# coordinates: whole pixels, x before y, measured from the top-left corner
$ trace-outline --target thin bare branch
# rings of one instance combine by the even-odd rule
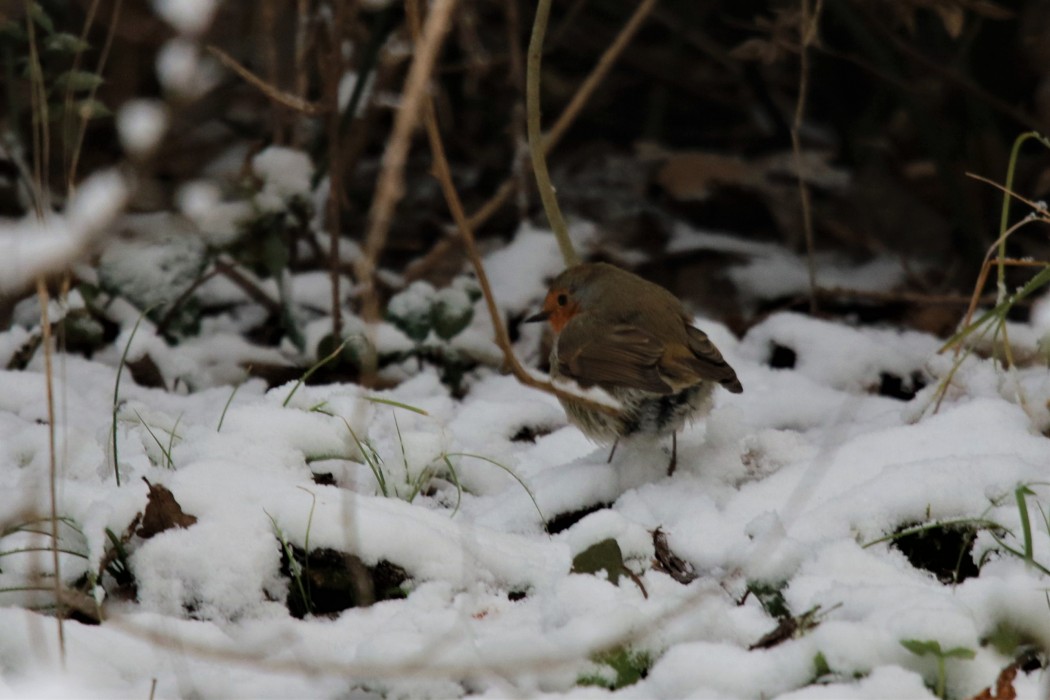
[[[208,45],[208,51],[216,57],[221,63],[258,89],[270,99],[290,109],[312,116],[320,114],[326,110],[324,106],[314,104],[295,95],[280,90],[253,73],[228,54],[221,49],[213,45]]]
[[[644,0],[636,8],[634,12],[612,43],[606,48],[595,67],[581,85],[553,125],[544,137],[544,152],[548,154],[561,139],[580,113],[595,91],[654,8],[658,0]]]
[[[424,122],[434,162],[434,170],[458,230],[463,240],[467,254],[476,273],[493,326],[496,342],[503,354],[506,365],[518,381],[525,385],[553,395],[559,398],[573,401],[584,405],[589,409],[615,416],[619,415],[618,409],[591,400],[578,394],[541,380],[531,374],[523,367],[514,354],[510,338],[495,300],[473,233],[452,179],[450,167],[444,150],[432,98],[428,96],[423,104]],[[414,35],[418,35],[419,13],[417,0],[409,0],[407,4],[409,22]]]
[[[68,136],[72,131],[74,85],[73,81],[69,81],[64,95],[62,121],[63,167],[67,169],[67,192],[72,190],[74,184],[73,180],[74,174],[73,168],[70,167],[71,153],[69,149]],[[88,35],[93,25],[100,4],[99,0],[92,0],[87,13],[81,31],[79,44],[74,54],[71,72],[75,73],[79,71],[83,54],[82,47],[86,45]]]
[[[214,266],[217,272],[225,276],[246,294],[249,298],[265,307],[272,314],[281,314],[281,304],[264,291],[253,281],[247,276],[236,268],[235,264],[220,258],[214,261]]]
[[[374,280],[378,257],[385,243],[396,205],[403,195],[404,168],[411,142],[412,133],[418,123],[428,81],[438,53],[449,27],[456,0],[435,0],[423,28],[421,40],[417,45],[406,79],[399,107],[383,158],[383,163],[368,219],[369,223],[362,254],[356,262],[355,269],[362,296],[362,315],[367,322],[374,322],[379,316],[378,302]]]
[[[634,13],[601,57],[595,67],[581,85],[576,94],[559,116],[543,141],[543,153],[548,155],[564,134],[572,125],[593,93],[624,50],[654,6],[657,0],[644,0],[636,9]],[[476,230],[487,221],[503,206],[520,185],[520,181],[516,175],[504,181],[490,198],[477,209],[468,219],[472,229]]]
[[[105,41],[96,68],[96,75],[102,75],[106,65],[111,50],[122,8],[123,0],[116,0],[113,7]],[[82,151],[90,115],[81,115],[77,138],[72,153],[72,158],[67,179],[68,191],[72,192],[75,185],[76,173],[78,168],[80,155]],[[91,88],[88,99],[89,103],[95,99],[99,85],[95,84]]]

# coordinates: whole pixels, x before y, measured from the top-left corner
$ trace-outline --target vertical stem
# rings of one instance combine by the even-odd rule
[[[1000,225],[998,250],[997,281],[997,304],[1002,302],[1007,297],[1005,282],[1005,266],[1004,261],[1006,256],[1005,249],[1006,238],[1005,234],[1008,226],[1010,205],[1013,194],[1013,184],[1017,160],[1020,149],[1024,142],[1032,138],[1041,138],[1037,132],[1031,131],[1023,134],[1016,138],[1012,147],[1006,176]]]
[[[297,0],[296,11],[296,27],[294,52],[295,70],[295,95],[306,102],[309,86],[309,74],[306,67],[308,30],[309,22],[309,0]],[[300,132],[292,126],[291,142],[295,147],[300,145]]]
[[[53,350],[51,328],[49,318],[49,295],[43,276],[37,278],[37,293],[40,305],[41,329],[44,354],[49,446],[49,488],[52,562],[54,573],[54,589],[60,658],[64,667],[65,659],[64,614],[62,580],[60,573],[59,540],[57,506],[57,476],[55,408],[54,403],[53,371],[52,354]]]
[[[48,172],[50,156],[49,126],[50,122],[46,91],[36,35],[36,29],[30,0],[25,0],[26,24],[30,56],[29,62],[33,149],[33,174],[36,193],[34,204],[37,216],[42,217],[49,208],[48,200],[49,196]]]
[[[343,163],[340,133],[341,117],[339,111],[339,85],[344,70],[341,43],[343,27],[346,17],[346,0],[338,0],[329,43],[329,52],[324,79],[327,94],[328,112],[327,117],[328,137],[329,188],[326,217],[329,230],[329,264],[333,346],[342,340],[342,315],[340,285],[340,229]]]
[[[523,99],[525,87],[525,69],[519,36],[520,20],[518,0],[504,0],[504,11],[506,16],[507,42],[509,58],[509,68],[508,77],[517,94],[511,113],[511,152],[512,156],[511,169],[514,178],[521,182],[525,182],[526,159],[528,155],[528,139],[524,127],[524,119],[525,113]],[[527,214],[528,205],[527,188],[517,188],[517,201],[520,219],[524,220]]]
[[[121,13],[123,0],[115,0],[110,18],[110,22],[104,44],[100,53],[96,71],[97,75],[102,75],[110,53]],[[79,130],[72,154],[72,158],[68,174],[69,190],[72,192],[78,168],[80,156],[86,136],[89,116],[81,115]],[[93,101],[97,93],[98,85],[91,87],[88,98],[89,102]]]
[[[51,329],[48,310],[49,296],[45,281],[43,276],[37,278],[37,292],[41,309],[41,330],[44,352],[49,444],[49,486],[52,562],[54,573],[54,589],[59,652],[61,663],[65,665],[65,646],[62,580],[60,573],[57,503],[57,464],[55,438],[55,421]],[[27,31],[29,41],[34,155],[34,185],[37,191],[34,203],[37,219],[42,221],[48,209],[49,187],[47,181],[50,156],[49,149],[49,123],[47,97],[37,43],[32,9],[29,0],[25,0]]]
[[[280,79],[275,37],[276,33],[278,7],[276,0],[264,0],[258,4],[259,9],[258,20],[260,26],[258,33],[262,45],[260,49],[268,83],[276,88],[280,83]],[[286,143],[284,125],[290,122],[286,117],[283,106],[275,101],[270,101],[271,121],[271,137],[274,144],[279,145]]]
[[[1031,565],[1033,558],[1033,544],[1030,519],[1026,501],[1026,497],[1031,491],[1026,487],[1022,485],[1015,489],[1015,498],[1017,503],[1022,531],[1024,550],[1024,557],[1026,564]]]
[[[63,153],[63,167],[67,169],[67,195],[72,192],[74,185],[73,178],[74,174],[70,164],[70,138],[74,129],[73,118],[73,84],[71,80],[64,95],[61,134]],[[90,29],[93,25],[99,4],[99,0],[93,0],[89,8],[80,36],[80,45],[85,47]],[[75,73],[79,70],[83,51],[78,47],[74,55],[71,72]]]
[[[810,190],[804,178],[800,133],[804,117],[809,81],[809,46],[814,42],[819,24],[819,18],[824,0],[816,0],[816,6],[811,9],[809,0],[801,0],[800,34],[801,32],[799,93],[791,133],[792,144],[798,181],[807,251],[810,292],[810,311],[813,315],[818,311],[815,248]]]
[[[579,264],[579,258],[574,249],[550,179],[544,152],[544,142],[541,130],[540,97],[540,79],[543,41],[550,12],[550,0],[538,0],[533,28],[528,49],[526,87],[528,139],[537,186],[546,214],[556,237],[563,258],[567,267]]]

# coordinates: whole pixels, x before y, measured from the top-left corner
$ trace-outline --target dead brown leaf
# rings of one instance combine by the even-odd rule
[[[149,488],[148,502],[142,519],[142,523],[136,533],[143,538],[147,539],[166,530],[177,527],[187,528],[197,522],[197,517],[184,512],[170,490],[161,485],[154,485],[144,478]]]
[[[1013,683],[1018,670],[1018,662],[1015,662],[1002,669],[996,681],[993,693],[993,688],[989,687],[973,697],[972,700],[1015,700],[1017,696]]]
[[[673,198],[682,201],[694,201],[706,199],[717,186],[732,186],[752,188],[760,186],[763,181],[763,172],[752,164],[738,157],[699,151],[689,151],[670,154],[656,176],[658,184]]]
[[[655,551],[653,569],[666,573],[677,582],[687,584],[699,577],[694,568],[690,563],[682,559],[672,552],[667,541],[667,535],[658,527],[653,533],[653,540]]]
[[[704,151],[683,151],[675,152],[654,153],[650,157],[662,159],[663,163],[657,171],[656,182],[673,198],[680,201],[698,201],[707,199],[717,187],[734,187],[766,192],[788,189],[792,196],[797,196],[796,180],[799,169],[793,154],[787,151],[774,153],[758,159],[748,160],[739,157]],[[841,189],[849,183],[849,174],[832,164],[833,154],[825,151],[809,150],[802,153],[801,164],[802,177],[811,185],[826,189]]]
[[[965,21],[966,14],[964,9],[958,5],[942,5],[934,8],[936,12],[939,16],[946,33],[954,39],[960,37]]]
[[[776,628],[765,635],[749,647],[749,650],[764,649],[772,648],[788,640],[802,636],[818,626],[821,622],[820,613],[820,605],[815,607],[798,616],[789,615],[780,620]]]

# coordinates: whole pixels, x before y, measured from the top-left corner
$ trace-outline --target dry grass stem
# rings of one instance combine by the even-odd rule
[[[328,59],[325,63],[324,80],[325,101],[328,107],[327,123],[329,188],[326,206],[326,221],[329,231],[329,280],[332,323],[332,338],[336,344],[342,338],[342,308],[340,290],[340,244],[341,198],[343,194],[343,175],[344,169],[341,130],[342,116],[339,109],[339,86],[344,70],[344,61],[342,51],[342,33],[346,17],[346,1],[340,0],[336,6],[329,39]]]
[[[307,69],[308,28],[310,23],[309,14],[309,0],[297,0],[296,11],[296,24],[294,58],[295,64],[296,95],[301,100],[306,101],[306,97],[309,86],[309,73]]]
[[[64,602],[62,581],[60,570],[57,494],[57,470],[55,406],[54,401],[53,349],[49,309],[50,296],[43,276],[37,278],[37,294],[40,306],[41,328],[45,371],[46,400],[48,420],[49,458],[49,490],[52,564],[60,661],[65,665]]]
[[[803,226],[807,251],[808,270],[810,290],[810,313],[815,315],[818,310],[817,280],[812,212],[811,195],[803,170],[801,139],[800,134],[804,119],[809,83],[809,47],[816,42],[820,16],[823,6],[823,0],[816,0],[815,7],[811,8],[809,0],[801,0],[801,13],[799,30],[801,34],[799,92],[794,117],[791,128],[791,137],[803,219]]]
[[[996,252],[1010,235],[1015,231],[1034,219],[1025,218],[1006,229],[989,247],[985,255],[983,264],[974,287],[967,312],[961,324],[964,329],[970,325],[979,303],[981,293],[987,282],[987,278],[992,267],[997,266],[1000,270],[1006,266],[1023,267],[1047,267],[1047,263],[1043,261],[1024,260],[1005,258],[1000,255],[996,257]],[[1035,202],[1016,193],[996,182],[980,175],[966,172],[967,176],[989,185],[1001,191],[1009,197],[1016,199],[1026,204],[1035,212],[1044,212],[1045,208],[1041,207]],[[997,301],[1001,301],[1004,293],[1001,282]],[[1039,220],[1050,223],[1045,214]],[[961,349],[961,343],[956,346],[956,355]]]

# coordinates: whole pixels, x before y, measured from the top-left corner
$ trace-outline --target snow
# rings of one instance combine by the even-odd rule
[[[195,99],[205,94],[218,84],[222,74],[217,63],[211,56],[205,55],[195,42],[182,38],[174,38],[166,41],[157,54],[156,67],[157,76],[164,89],[177,97],[188,99]],[[180,5],[180,0],[170,0],[170,4],[174,6]]]
[[[182,35],[198,36],[202,34],[210,27],[217,9],[217,4],[215,0],[153,0],[152,4],[155,11]]]
[[[140,99],[127,102],[119,110],[116,121],[119,138],[124,149],[134,156],[141,157],[148,155],[158,144],[167,129],[169,120],[168,110],[162,102],[151,100]]]
[[[188,289],[205,267],[205,244],[181,218],[167,213],[128,215],[122,220],[130,237],[109,240],[102,253],[98,265],[100,283],[105,289],[116,290],[143,309],[169,304],[175,300],[169,295]]]
[[[352,71],[347,71],[340,80],[338,88],[338,103],[340,111],[344,111],[347,107],[360,79],[359,73]],[[356,108],[354,116],[359,116],[370,102],[375,80],[375,73],[373,72],[368,75]]]
[[[676,223],[666,251],[674,253],[702,250],[731,254],[742,258],[742,262],[727,265],[726,275],[746,304],[755,305],[762,300],[771,300],[808,293],[810,285],[808,260],[805,256],[797,254],[778,244],[745,240],[727,233],[697,230],[683,223]],[[873,292],[888,291],[904,281],[905,271],[898,259],[887,255],[879,256],[860,264],[854,264],[838,255],[818,253],[814,257],[817,281],[821,287]]]
[[[255,199],[257,205],[264,211],[282,211],[286,209],[288,200],[297,196],[308,198],[310,194],[313,165],[308,155],[298,150],[276,146],[270,146],[254,156],[251,161],[253,173],[264,182],[262,189]]]
[[[536,228],[527,222],[523,222],[509,244],[485,256],[484,263],[495,296],[501,307],[513,313],[523,313],[536,301],[537,290],[545,290],[549,281],[565,267],[554,236],[549,230]],[[595,233],[593,226],[583,221],[570,226],[569,233],[577,250],[586,250],[594,239]]]
[[[36,608],[50,604],[51,556],[13,550],[50,547],[49,525],[36,534],[12,529],[49,513],[49,420],[40,352],[25,370],[0,372],[0,697],[146,697],[183,697],[606,697],[607,691],[577,684],[581,676],[613,677],[594,655],[623,644],[654,659],[646,677],[616,692],[624,698],[932,698],[938,672],[935,658],[911,653],[900,642],[913,639],[974,651],[974,658],[946,660],[947,695],[964,699],[992,684],[1015,650],[991,642],[1006,635],[1050,647],[1047,576],[981,529],[969,558],[983,561],[979,576],[945,585],[883,538],[908,525],[962,519],[995,521],[1004,543],[1024,550],[1016,489],[1026,483],[1033,563],[1050,565],[1050,535],[1041,516],[1048,502],[1047,371],[1038,365],[1004,373],[989,360],[971,356],[961,363],[939,410],[934,411],[936,385],[953,367],[937,339],[915,331],[848,325],[790,313],[772,314],[738,339],[715,320],[696,319],[738,371],[745,393],[716,392],[713,413],[684,428],[678,439],[678,471],[667,477],[667,441],[626,441],[612,458],[568,423],[558,402],[485,365],[467,374],[462,398],[453,397],[433,367],[410,359],[397,368],[405,381],[381,391],[350,384],[273,387],[245,377],[246,364],[288,362],[287,354],[246,342],[235,311],[209,317],[201,334],[170,346],[146,320],[128,343],[138,312],[115,301],[109,312],[122,331],[91,358],[58,354],[55,368],[57,509],[62,516],[60,575],[67,586],[100,566],[110,531],[119,536],[146,505],[148,482],[166,487],[197,523],[126,544],[138,591],[132,600],[117,595],[109,577],[96,589],[107,617],[100,626],[65,621],[65,662],[60,662],[55,620]],[[405,570],[404,596],[328,616],[291,617],[285,601],[294,584],[281,570],[281,538],[294,547],[353,553],[366,567],[384,562]],[[487,255],[501,308],[510,316],[536,307],[559,264],[550,233],[522,226],[508,247]],[[468,327],[451,340],[412,340],[388,322],[374,329],[379,350],[408,353],[420,344],[491,352],[491,326],[477,300]],[[817,626],[765,649],[750,648],[779,624],[747,590],[755,582],[777,587],[793,616],[816,610]],[[252,165],[277,198],[301,195],[311,172],[298,153],[273,150]],[[154,245],[171,220],[129,218],[146,242],[103,252],[104,266],[156,268]],[[638,580],[571,573],[574,556],[611,537]],[[435,299],[461,310],[471,307],[466,281],[441,290],[417,283],[399,297],[393,311],[429,317]],[[113,404],[117,367],[126,344],[130,359],[150,355],[173,391],[142,388],[124,371],[116,413],[117,453],[113,448]],[[291,275],[288,287],[296,302],[324,314],[328,303],[324,275]],[[655,528],[698,578],[683,585],[653,566]],[[884,374],[927,383],[910,401],[877,394]],[[244,297],[215,277],[198,291],[203,302],[237,306]],[[1014,685],[1021,700],[1046,697],[1045,671],[1020,672]],[[0,360],[20,349],[34,329],[18,325],[0,333]],[[562,533],[546,534],[544,520],[593,507]],[[187,199],[188,210],[202,212],[219,194],[205,189]],[[775,345],[794,351],[793,367],[769,367]],[[312,340],[331,326],[322,314],[306,325]],[[361,320],[346,316],[347,333],[365,332]],[[536,345],[537,336],[523,333],[518,345]],[[43,582],[46,590],[14,590]]]
[[[0,293],[7,294],[18,291],[41,274],[47,274],[61,269],[79,257],[119,214],[128,197],[129,188],[123,177],[114,171],[106,171],[91,176],[82,183],[68,204],[65,215],[50,214],[41,220],[27,219],[18,222],[0,221]]]

